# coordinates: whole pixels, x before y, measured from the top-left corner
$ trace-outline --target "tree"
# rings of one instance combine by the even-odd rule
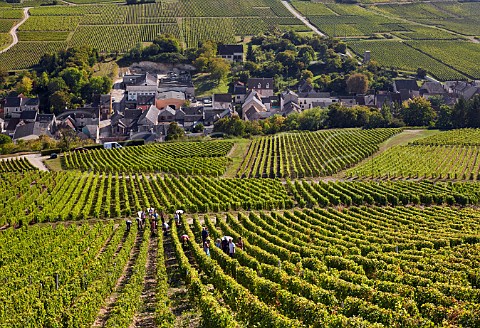
[[[442,130],[448,130],[453,128],[452,119],[452,109],[450,106],[446,105],[441,105],[439,110],[438,112],[438,116],[435,127]]]
[[[185,135],[184,130],[175,122],[171,122],[167,131],[166,141],[182,139]]]
[[[84,75],[86,72],[82,70],[82,71],[77,68],[73,67],[69,67],[69,68],[64,69],[59,75],[65,82],[69,89],[74,92],[77,93],[82,87],[86,82],[86,79]]]
[[[0,86],[4,84],[6,82],[8,75],[8,73],[4,68],[0,68]]]
[[[204,125],[202,123],[198,123],[200,124],[195,125],[193,129],[192,130],[193,133],[196,133],[203,132],[204,128]]]
[[[225,60],[221,58],[215,58],[213,59],[212,59],[209,66],[209,70],[211,74],[212,79],[213,78],[219,83],[225,79],[230,71],[230,64]]]
[[[58,114],[62,112],[69,106],[71,101],[71,97],[70,94],[64,91],[57,91],[52,94],[50,98],[50,102],[51,110],[56,114]]]
[[[16,88],[17,92],[25,95],[29,95],[31,92],[33,88],[33,80],[26,76],[25,75],[19,83],[18,82]]]
[[[156,38],[153,42],[153,44],[155,44],[159,46],[159,48],[160,52],[173,53],[177,53],[181,51],[180,43],[173,35],[169,34],[162,34]]]
[[[65,91],[69,88],[68,87],[64,80],[60,77],[56,77],[49,80],[47,88],[49,93],[52,94],[58,91]]]
[[[249,61],[255,62],[256,60],[255,54],[253,50],[253,47],[251,43],[249,43],[247,49],[246,60]]]
[[[417,77],[422,79],[426,77],[427,71],[425,69],[421,68],[417,68],[417,69],[416,73]]]
[[[369,82],[368,77],[364,74],[360,73],[357,73],[350,75],[346,81],[347,89],[349,93],[358,94],[365,94],[368,90]]]
[[[12,143],[12,139],[8,136],[3,134],[0,134],[0,145],[3,145],[8,143]]]
[[[415,97],[412,99],[408,100],[403,103],[402,110],[401,114],[406,125],[411,126],[429,126],[432,124],[435,117],[435,113],[432,107],[430,102],[426,99],[422,97]]]
[[[60,141],[58,145],[63,151],[67,151],[73,148],[74,144],[79,141],[76,131],[70,128],[63,128],[58,131],[58,133],[60,137]]]

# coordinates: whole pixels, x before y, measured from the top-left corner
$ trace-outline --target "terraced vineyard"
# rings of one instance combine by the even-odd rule
[[[379,144],[400,131],[399,129],[377,129],[369,130],[347,129],[327,130],[314,132],[290,133],[254,139],[243,162],[238,171],[237,176],[242,177],[290,177],[294,178],[323,176],[330,175],[349,167],[377,151]]]
[[[65,154],[63,162],[64,167],[68,169],[79,169],[84,171],[89,170],[111,172],[126,172],[130,171],[139,172],[168,172],[178,174],[197,174],[218,176],[223,174],[229,161],[225,156],[234,144],[227,142],[205,142],[203,143],[163,143],[144,146],[107,150],[103,149],[99,149],[82,153],[74,152]]]

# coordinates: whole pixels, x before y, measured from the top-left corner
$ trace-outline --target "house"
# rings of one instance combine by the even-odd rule
[[[300,93],[307,93],[316,91],[314,89],[314,88],[311,83],[310,83],[306,80],[302,80],[298,83],[297,87],[297,91]]]
[[[158,79],[156,75],[151,74],[147,72],[146,74],[124,75],[123,80],[127,94],[126,101],[136,101],[138,96],[144,95],[155,96],[157,91],[157,83]]]
[[[38,114],[36,118],[35,125],[35,131],[39,133],[41,135],[45,135],[52,136],[55,134],[56,130],[56,119],[54,114]]]
[[[175,121],[176,111],[176,110],[169,106],[166,106],[166,107],[160,110],[159,113],[158,118],[158,122],[159,124],[164,123],[169,123]]]
[[[156,96],[154,95],[139,95],[138,97],[137,95],[137,100],[135,105],[133,109],[140,109],[143,111],[148,109],[151,105],[155,104],[156,98]]]
[[[234,102],[237,104],[243,103],[245,99],[247,93],[247,89],[245,85],[241,82],[236,82],[234,85],[233,92]]]
[[[294,113],[299,113],[303,110],[301,108],[297,103],[293,102],[289,102],[283,107],[282,108],[282,115],[286,117],[287,116]]]
[[[184,114],[183,117],[183,121],[176,121],[181,125],[186,129],[193,127],[199,123],[203,123],[204,112],[204,108],[202,107],[186,107],[181,109]]]
[[[377,108],[379,109],[383,107],[385,105],[389,106],[391,109],[395,105],[400,106],[402,102],[401,94],[400,93],[390,92],[380,92],[374,95],[374,101],[373,105]],[[370,104],[365,104],[368,105]]]
[[[203,122],[205,126],[213,125],[215,122],[222,118],[232,116],[233,113],[231,109],[217,108],[204,108],[203,114]]]
[[[158,125],[158,119],[160,111],[155,105],[151,105],[151,107],[147,110],[142,112],[142,113],[138,119],[137,124],[137,131],[140,132],[150,131],[154,126]]]
[[[326,92],[319,92],[311,91],[313,92],[298,93],[298,103],[300,106],[302,110],[314,108],[312,107],[318,107],[318,104],[323,104],[325,105],[321,107],[326,107],[333,103],[336,100],[331,98],[330,93]]]
[[[129,131],[129,127],[127,121],[126,123],[125,116],[121,113],[117,111],[111,116],[110,121],[110,135],[113,137],[119,137],[128,135]]]
[[[242,106],[242,119],[247,120],[255,120],[268,117],[272,113],[268,111],[267,108],[263,102],[260,94],[256,90],[251,90],[247,95],[246,99]]]
[[[450,88],[453,94],[458,98],[462,98],[466,100],[470,99],[474,96],[478,94],[480,94],[480,87],[473,83],[470,83],[462,81],[458,81],[454,82],[446,83]]]
[[[92,107],[99,107],[100,109],[100,119],[103,120],[109,119],[112,113],[112,98],[110,94],[105,94],[101,95],[95,95],[93,101]]]
[[[228,94],[213,94],[213,98],[212,105],[213,108],[222,108],[227,109],[232,108],[232,94],[226,93]]]
[[[183,92],[188,99],[195,96],[194,86],[190,74],[187,72],[173,73],[175,72],[170,72],[165,75],[158,75],[158,79],[157,92],[158,94],[169,91]]]
[[[186,98],[185,93],[181,91],[177,91],[169,90],[171,91],[166,91],[158,93],[156,97],[155,104],[158,109],[162,109],[168,107],[172,107],[170,108],[177,109],[181,107],[181,106],[185,104]]]
[[[24,110],[26,111],[22,111],[20,115],[20,120],[24,121],[26,123],[33,123],[36,121],[38,113],[36,110]]]
[[[22,122],[17,125],[17,126],[14,133],[13,138],[14,141],[23,140],[25,141],[30,140],[35,140],[39,138],[39,135],[34,134],[35,127],[35,123],[26,123]]]
[[[100,126],[98,125],[86,125],[81,128],[81,130],[78,134],[79,138],[83,140],[91,139],[92,140],[96,143],[100,143]]]
[[[348,107],[352,107],[357,105],[355,97],[338,97],[338,102],[343,106]]]
[[[254,90],[262,96],[260,97],[270,97],[274,95],[274,82],[273,78],[249,78],[247,82],[247,86],[249,91]]]
[[[241,45],[218,45],[217,52],[217,56],[232,62],[243,62],[244,60],[244,54],[243,45],[239,44]]]
[[[280,107],[282,111],[286,104],[290,103],[291,102],[298,104],[298,95],[294,92],[290,90],[285,90],[287,91],[283,91],[280,95]]]
[[[20,118],[21,112],[28,110],[39,111],[39,102],[38,98],[31,98],[25,97],[22,95],[18,96],[12,96],[6,97],[5,101],[4,110],[4,117]]]
[[[12,118],[8,120],[8,124],[6,121],[5,124],[5,128],[4,126],[5,132],[6,134],[12,137],[13,137],[15,131],[17,126],[21,122],[20,118]]]
[[[434,96],[442,96],[448,93],[440,82],[425,82],[419,90],[420,95],[423,97],[428,98]]]
[[[57,117],[57,121],[69,124],[69,123],[73,125],[77,131],[81,131],[85,126],[91,125],[98,126],[100,121],[100,111],[99,107],[84,107],[73,110],[70,110],[60,114]]]
[[[412,79],[401,79],[397,80],[394,80],[393,85],[393,91],[396,92],[401,92],[402,90],[413,91],[419,91],[419,87],[416,80]]]

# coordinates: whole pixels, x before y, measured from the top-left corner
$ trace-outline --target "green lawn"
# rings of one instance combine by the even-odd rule
[[[233,147],[227,156],[233,160],[227,167],[224,177],[228,178],[232,178],[236,176],[237,171],[243,160],[250,144],[251,140],[247,139],[237,139],[232,141],[236,142]]]
[[[195,93],[197,97],[210,96],[215,93],[228,93],[228,87],[227,82],[223,81],[219,84],[214,80],[210,78],[210,74],[204,73],[200,73],[193,76],[193,82],[195,86]]]

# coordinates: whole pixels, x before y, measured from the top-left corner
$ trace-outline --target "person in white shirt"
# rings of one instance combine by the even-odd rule
[[[230,239],[229,242],[229,256],[233,258],[235,253],[235,244],[233,243],[233,239]]]

